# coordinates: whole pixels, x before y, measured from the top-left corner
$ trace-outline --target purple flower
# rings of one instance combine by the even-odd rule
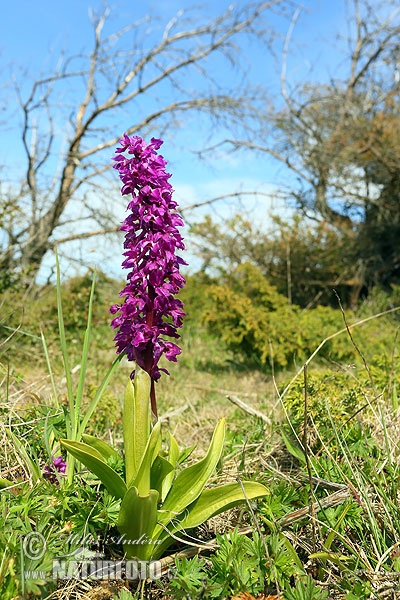
[[[153,137],[148,145],[139,136],[129,137],[125,133],[113,159],[123,184],[121,194],[131,196],[127,208],[129,212],[121,227],[125,234],[123,267],[128,270],[127,284],[120,294],[124,299],[123,304],[111,306],[110,312],[115,315],[111,325],[118,330],[115,338],[117,353],[125,352],[128,359],[134,361],[149,374],[152,380],[152,408],[156,415],[154,383],[165,369],[159,369],[158,362],[163,354],[169,361],[176,361],[181,348],[165,338],[180,338],[177,329],[182,326],[183,304],[175,296],[185,283],[185,279],[180,273],[180,266],[186,264],[177,254],[177,250],[184,250],[184,244],[178,228],[183,226],[183,220],[176,211],[177,205],[172,198],[173,189],[168,180],[171,176],[165,169],[167,162],[157,152],[163,142]]]
[[[47,479],[52,483],[58,484],[58,480],[57,473],[65,474],[66,470],[66,462],[64,461],[62,455],[56,458],[52,457],[52,466],[46,465],[44,469],[43,476]]]

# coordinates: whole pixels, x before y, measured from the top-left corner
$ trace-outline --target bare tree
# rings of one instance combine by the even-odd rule
[[[187,113],[204,115],[211,125],[219,124],[243,131],[255,115],[254,107],[259,97],[245,82],[245,65],[240,69],[241,60],[240,43],[244,35],[254,37],[269,47],[274,33],[265,23],[265,16],[273,10],[283,11],[284,0],[270,0],[236,8],[232,7],[213,20],[192,20],[182,10],[160,30],[150,28],[149,19],[130,24],[121,30],[105,35],[109,9],[93,19],[93,46],[89,55],[63,56],[54,72],[33,81],[30,88],[17,82],[16,86],[22,118],[21,136],[26,162],[26,171],[19,188],[7,186],[0,188],[2,206],[0,222],[0,268],[6,281],[6,274],[17,273],[30,281],[34,279],[47,252],[56,246],[75,239],[101,235],[118,229],[112,219],[112,212],[94,200],[96,194],[104,194],[110,162],[110,150],[117,142],[121,133],[162,136],[165,131],[178,129]],[[225,68],[236,70],[239,85],[225,90],[212,76],[213,59],[222,60]]]
[[[264,112],[264,124],[257,133],[257,144],[250,140],[226,139],[224,143],[235,149],[248,148],[269,154],[287,167],[294,176],[287,178],[287,197],[292,200],[311,217],[329,223],[338,229],[347,241],[346,254],[353,253],[353,272],[349,277],[360,291],[363,284],[400,282],[400,253],[398,243],[400,232],[400,74],[400,9],[395,1],[349,0],[349,34],[339,40],[345,57],[337,68],[335,77],[322,84],[311,80],[290,86],[286,67],[290,42],[294,44],[298,11],[294,15],[285,43],[282,65],[282,101]]]

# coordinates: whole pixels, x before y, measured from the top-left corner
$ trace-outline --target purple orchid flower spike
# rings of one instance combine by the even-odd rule
[[[183,226],[183,220],[176,211],[177,205],[172,198],[173,189],[168,180],[171,176],[165,169],[167,162],[157,152],[163,142],[153,137],[148,145],[138,136],[129,137],[125,133],[113,159],[123,184],[121,191],[122,195],[132,195],[127,208],[129,212],[121,227],[125,234],[123,267],[128,270],[127,284],[120,294],[124,299],[123,303],[112,306],[110,312],[116,315],[111,325],[118,330],[115,339],[118,354],[125,352],[128,359],[134,361],[149,374],[151,381],[151,406],[153,414],[157,417],[155,389],[154,382],[160,378],[162,371],[169,372],[157,366],[162,355],[171,361],[176,361],[181,351],[177,345],[165,338],[180,338],[177,329],[181,327],[184,315],[182,302],[174,297],[186,283],[179,266],[187,264],[176,252],[185,248],[178,228]]]

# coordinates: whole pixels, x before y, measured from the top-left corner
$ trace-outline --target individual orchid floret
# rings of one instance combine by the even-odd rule
[[[65,474],[67,465],[62,456],[58,456],[57,458],[52,457],[52,466],[46,465],[44,469],[43,476],[52,483],[58,484],[58,478],[57,474]]]
[[[158,364],[162,354],[170,361],[176,361],[181,349],[167,338],[179,339],[178,330],[181,326],[184,315],[182,302],[175,297],[186,281],[180,272],[180,266],[186,263],[177,253],[185,248],[179,228],[183,226],[183,220],[176,211],[177,205],[172,197],[173,189],[168,180],[171,175],[166,172],[166,160],[156,152],[164,142],[153,137],[148,145],[138,136],[129,137],[125,133],[113,159],[123,184],[121,194],[131,196],[127,208],[129,212],[121,227],[125,234],[123,267],[128,270],[127,284],[120,294],[124,299],[123,303],[111,307],[111,313],[116,315],[111,324],[118,331],[115,337],[117,353],[125,353],[128,359],[134,361],[151,376],[152,384],[151,395],[153,413],[156,415],[154,383],[165,369],[161,369]]]

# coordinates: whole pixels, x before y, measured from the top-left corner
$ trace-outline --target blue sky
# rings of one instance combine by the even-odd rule
[[[10,184],[23,168],[17,135],[20,118],[14,107],[13,92],[10,77],[14,77],[20,82],[24,81],[24,71],[28,78],[52,68],[61,52],[72,53],[85,52],[90,46],[92,31],[89,18],[91,7],[97,10],[103,5],[99,0],[19,0],[14,6],[8,1],[0,0],[0,55],[3,68],[0,74],[0,87],[2,91],[0,120],[3,113],[7,115],[8,127],[0,149],[0,164],[6,168],[1,172]],[[171,131],[171,139],[165,138],[163,153],[169,162],[177,198],[182,206],[240,189],[252,189],[271,194],[284,176],[279,166],[270,159],[222,152],[216,159],[200,162],[192,152],[193,146],[200,148],[203,141],[201,127],[189,122],[177,135]],[[337,74],[336,68],[341,59],[337,49],[336,35],[347,34],[345,0],[304,0],[292,37],[287,70],[288,80],[293,84],[306,78],[319,83]],[[180,9],[188,10],[196,3],[185,0],[161,0],[157,1],[114,0],[109,22],[110,31],[148,15],[165,23]],[[276,44],[277,58],[267,57],[256,44],[244,45],[243,50],[253,81],[266,85],[270,92],[278,94],[282,40]],[[220,13],[231,4],[230,0],[209,0],[201,3],[199,11],[211,17]],[[247,204],[259,220],[265,217],[270,201],[255,199]],[[271,24],[284,36],[288,29],[289,21],[279,17],[271,17]],[[226,201],[213,209],[224,216],[236,208]],[[94,247],[93,260],[100,260]],[[248,3],[240,0],[236,4],[242,6]],[[115,216],[122,221],[123,213]],[[274,208],[280,209],[279,202]]]

